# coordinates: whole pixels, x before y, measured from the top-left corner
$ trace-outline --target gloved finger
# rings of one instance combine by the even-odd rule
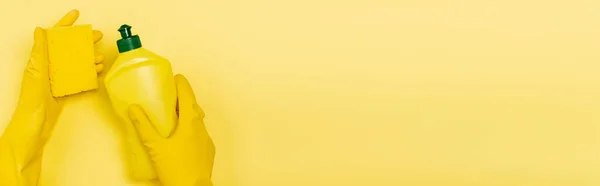
[[[45,53],[47,45],[46,34],[43,28],[37,27],[34,32],[34,43],[29,61],[28,66],[27,65],[28,70],[34,70],[29,72],[39,72],[43,73],[47,67],[48,64],[43,64],[41,63],[48,61],[45,59]]]
[[[95,54],[95,63],[98,64],[104,62],[104,54],[103,56],[100,52],[96,51]]]
[[[96,71],[98,73],[102,72],[104,68],[104,64],[103,63],[105,58],[103,57],[105,56],[100,53],[101,52],[96,51],[95,54]]]
[[[75,9],[70,11],[67,14],[56,23],[55,27],[68,26],[69,26],[73,25],[76,20],[78,19],[79,15],[80,14],[78,10]]]
[[[128,114],[131,121],[136,129],[136,130],[141,141],[145,144],[152,143],[162,139],[162,138],[156,131],[156,130],[148,118],[146,114],[143,110],[139,105],[133,105],[128,108]]]
[[[195,113],[196,111],[194,107],[196,103],[196,99],[193,90],[190,85],[188,80],[182,75],[181,74],[177,74],[174,78],[175,78],[175,83],[177,88],[178,100],[178,107],[180,115],[184,114],[188,114]]]
[[[104,68],[104,64],[96,64],[96,72],[98,73],[102,72]]]
[[[97,30],[93,30],[92,33],[94,43],[96,43],[100,41],[103,37],[103,33],[101,31]]]
[[[33,48],[32,53],[36,53],[43,52],[45,48],[44,49],[46,42],[46,37],[45,30],[39,27],[36,27],[34,31],[34,44]]]

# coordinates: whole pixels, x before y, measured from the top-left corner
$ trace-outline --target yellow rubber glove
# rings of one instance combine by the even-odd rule
[[[41,158],[44,145],[51,134],[51,132],[61,110],[61,105],[59,101],[51,96],[48,72],[48,59],[46,37],[44,29],[37,27],[34,32],[34,45],[27,65],[23,77],[19,101],[10,123],[0,139],[0,186],[33,186],[37,184],[41,168]],[[66,14],[56,25],[56,27],[72,25],[77,19],[80,14],[76,9]],[[97,53],[96,55],[97,71],[100,72],[104,68],[102,64],[104,57]],[[102,37],[102,33],[98,31],[93,31],[94,42],[98,42]]]
[[[212,140],[207,132],[203,121],[204,113],[197,103],[193,92],[186,78],[181,75],[176,75],[175,79],[178,95],[178,109],[179,121],[173,133],[170,137],[166,138],[161,137],[157,132],[141,107],[134,105],[129,108],[129,116],[137,130],[140,139],[146,148],[153,162],[160,182],[165,186],[212,186],[211,178],[215,152],[215,148]]]

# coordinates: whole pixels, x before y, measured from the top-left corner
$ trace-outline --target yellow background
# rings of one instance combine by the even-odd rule
[[[17,101],[21,75],[31,46],[33,28],[38,25],[50,26],[71,8],[79,8],[81,13],[80,23],[90,23],[105,33],[105,38],[99,46],[109,62],[116,56],[117,28],[124,23],[132,25],[133,31],[141,36],[144,46],[170,59],[176,72],[188,76],[207,115],[206,122],[217,147],[214,181],[217,186],[238,186],[375,185],[379,186],[472,185],[600,185],[600,2],[592,0],[555,1],[529,0],[480,1],[476,0],[314,0],[294,1],[268,0],[178,0],[162,1],[123,0],[85,1],[1,0],[0,5],[0,104],[0,129],[6,126]],[[103,89],[70,98],[45,153],[42,179],[43,185],[78,186],[128,185],[124,172],[119,122],[111,112]]]

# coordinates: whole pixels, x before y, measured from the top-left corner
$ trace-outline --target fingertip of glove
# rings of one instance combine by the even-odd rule
[[[40,38],[41,40],[44,35],[44,29],[40,27],[36,27],[34,31],[34,40],[37,41],[38,41]]]
[[[34,35],[40,33],[38,32],[42,32],[44,30],[40,27],[36,27],[34,31]]]
[[[180,79],[185,79],[185,77],[181,74],[177,74],[173,77],[177,80]]]
[[[191,90],[189,82],[186,77],[181,74],[178,74],[174,76],[175,82],[178,87],[178,89],[187,89]]]
[[[74,9],[70,10],[67,14],[67,15],[72,16],[79,16],[80,15],[80,11],[77,9]]]
[[[95,43],[99,41],[103,38],[103,33],[101,31],[97,30],[93,30],[92,32],[93,40]]]
[[[101,73],[103,71],[104,67],[104,65],[102,64],[97,64],[96,67],[96,71],[97,73]]]

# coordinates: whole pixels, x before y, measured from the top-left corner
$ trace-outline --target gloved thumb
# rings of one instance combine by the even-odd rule
[[[47,42],[45,30],[39,27],[37,27],[34,32],[34,45],[32,48],[32,50],[27,69],[29,71],[41,73],[45,72],[48,68],[47,59]]]
[[[144,111],[139,105],[133,105],[128,108],[128,114],[131,121],[135,128],[142,143],[146,144],[155,142],[159,140],[163,139],[157,132]]]

